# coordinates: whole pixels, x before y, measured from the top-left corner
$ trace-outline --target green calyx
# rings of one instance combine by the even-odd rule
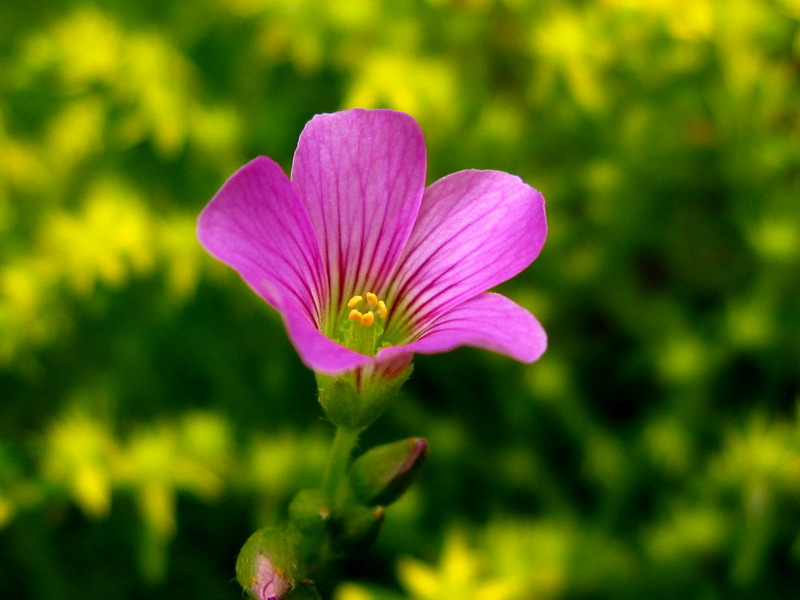
[[[339,376],[331,376],[316,374],[319,392],[319,400],[329,419],[337,426],[351,431],[360,432],[374,422],[385,410],[412,372],[412,365],[408,365],[403,371],[391,378],[376,374],[368,369],[346,373]]]

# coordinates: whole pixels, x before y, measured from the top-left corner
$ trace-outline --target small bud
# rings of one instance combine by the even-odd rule
[[[343,553],[351,553],[365,549],[373,543],[378,535],[386,513],[382,506],[372,507],[350,507],[345,513],[335,518],[332,527],[332,537],[335,549]]]
[[[289,516],[291,521],[303,534],[320,535],[328,525],[331,509],[323,494],[318,490],[307,489],[301,491],[294,497],[289,506]]]
[[[259,530],[250,536],[240,552],[236,564],[237,579],[244,589],[256,600],[282,600],[294,587],[297,565],[294,549],[295,541],[293,536],[275,527]]]
[[[301,564],[315,564],[325,552],[325,545],[331,520],[331,511],[330,504],[321,491],[308,489],[299,491],[289,505],[289,517],[292,524],[300,534],[296,548],[296,552]]]
[[[354,496],[366,505],[390,504],[398,499],[410,485],[416,472],[426,457],[428,444],[424,438],[411,438],[376,447],[365,453],[354,462],[350,471],[350,483]]]

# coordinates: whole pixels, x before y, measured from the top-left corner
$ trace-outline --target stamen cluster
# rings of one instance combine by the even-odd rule
[[[388,315],[388,310],[384,301],[379,299],[375,293],[368,292],[363,295],[355,295],[348,301],[346,306],[349,311],[341,326],[341,330],[343,334],[343,344],[347,347],[363,354],[371,355],[375,354],[380,345],[384,329],[384,324]]]
[[[365,294],[366,300],[367,310],[363,313],[357,308],[363,304],[364,298],[360,295],[353,296],[347,303],[347,307],[351,309],[347,319],[358,323],[362,326],[369,327],[375,323],[376,315],[385,321],[388,314],[388,310],[384,301],[379,299],[372,291]]]

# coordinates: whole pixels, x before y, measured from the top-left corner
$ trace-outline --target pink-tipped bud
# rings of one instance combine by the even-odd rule
[[[291,588],[291,583],[283,576],[285,575],[279,567],[275,567],[265,555],[259,553],[257,560],[256,574],[250,591],[260,600],[280,600]]]
[[[281,600],[293,589],[295,582],[294,576],[297,566],[294,556],[294,543],[292,538],[277,528],[260,529],[250,537],[241,550],[236,564],[237,578],[244,589],[256,600]]]
[[[428,445],[424,438],[410,438],[377,447],[368,451],[354,462],[350,472],[350,482],[353,493],[358,500],[368,505],[387,505],[398,499],[412,482],[414,476],[426,457]]]

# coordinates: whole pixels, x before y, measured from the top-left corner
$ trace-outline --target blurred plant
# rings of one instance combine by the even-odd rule
[[[460,527],[448,528],[437,565],[406,557],[397,563],[398,580],[406,593],[403,597],[415,600],[426,600],[455,597],[469,599],[522,600],[528,598],[563,598],[570,590],[578,591],[589,583],[595,586],[600,579],[608,587],[632,568],[633,559],[610,540],[591,535],[581,535],[568,521],[528,522],[518,519],[494,519],[477,535],[469,535]],[[335,600],[385,600],[402,597],[387,589],[355,583],[344,583],[337,590]]]

